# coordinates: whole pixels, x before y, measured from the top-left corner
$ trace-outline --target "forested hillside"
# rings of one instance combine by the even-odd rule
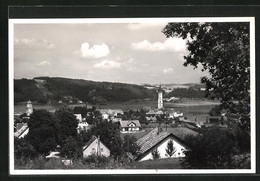
[[[85,102],[96,103],[105,103],[109,101],[127,101],[133,99],[155,98],[156,94],[155,90],[150,90],[138,85],[121,83],[101,82],[97,82],[85,80],[62,78],[38,77],[33,79],[16,79],[14,82],[14,95],[15,103],[29,100],[33,101],[37,101],[41,103],[45,103],[49,101],[71,101],[75,102],[76,101],[81,100]]]
[[[189,98],[205,98],[205,91],[204,91],[190,87],[191,88],[185,89],[187,88],[177,88],[175,89],[171,92],[165,95],[167,97],[172,97]]]

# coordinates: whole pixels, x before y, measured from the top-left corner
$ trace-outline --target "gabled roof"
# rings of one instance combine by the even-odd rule
[[[86,144],[83,148],[83,152],[84,151],[97,139],[99,139],[97,137],[93,135],[91,138]],[[109,150],[107,146],[105,144],[104,146],[104,144],[100,139],[100,145],[101,143],[104,147],[105,145],[105,148],[107,148]]]
[[[139,120],[120,120],[119,123],[120,121],[120,126],[123,127],[129,127],[130,124],[133,123],[137,126],[135,127],[141,127]]]
[[[30,128],[28,127],[27,123],[23,123],[22,127],[21,125],[19,125],[20,129],[17,130],[14,134],[14,136],[19,138],[19,136],[20,136],[28,129]]]
[[[152,130],[147,134],[142,137],[136,142],[140,149],[139,150],[139,151],[141,154],[144,153],[149,150],[153,147],[155,146],[170,135],[171,135],[171,133],[164,131],[158,133],[158,128],[156,128]]]
[[[139,148],[139,153],[142,154],[148,151],[160,143],[168,137],[170,136],[174,137],[177,142],[181,144],[185,147],[187,147],[180,138],[175,135],[172,133],[166,131],[162,131],[158,133],[158,129],[160,128],[156,128],[152,130],[147,134],[142,137],[136,142],[140,149]]]
[[[83,148],[83,151],[88,147],[90,146],[92,142],[94,142],[97,138],[97,137],[93,135],[89,141],[87,142]]]

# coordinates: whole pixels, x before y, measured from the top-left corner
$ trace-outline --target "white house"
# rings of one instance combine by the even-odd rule
[[[27,124],[28,123],[17,123],[16,128],[16,133],[15,131],[14,136],[20,139],[20,138],[24,138],[29,132],[29,128]]]
[[[179,111],[170,110],[172,111],[169,112],[169,116],[167,117],[172,118],[184,117],[184,114]]]
[[[75,115],[77,120],[78,120],[78,123],[77,132],[80,133],[80,131],[86,130],[85,131],[89,129],[90,127],[88,123],[87,123],[85,118],[83,119],[82,120],[82,115],[80,114],[73,114]]]
[[[110,155],[110,151],[100,140],[99,135],[98,137],[94,136],[92,136],[92,137],[83,148],[83,157],[85,158],[89,156],[94,154],[98,156],[102,156],[109,157]]]
[[[186,145],[176,136],[173,134],[166,131],[159,131],[159,128],[156,128],[152,130],[147,134],[142,137],[136,142],[140,149],[139,150],[140,155],[137,158],[138,161],[152,160],[153,159],[152,152],[156,150],[157,149],[159,153],[161,159],[165,158],[169,158],[166,151],[167,145],[170,140],[173,142],[174,152],[174,154],[170,157],[174,158],[181,157],[185,157],[185,153],[184,152],[188,149]]]
[[[80,133],[80,131],[85,131],[83,130],[87,131],[89,128],[90,130],[90,126],[85,120],[84,122],[80,122],[78,123],[77,132]]]
[[[124,112],[120,109],[99,109],[100,112],[102,116],[102,119],[108,119],[106,120],[110,119],[114,119],[112,118],[116,117],[120,114],[124,114]]]
[[[121,120],[120,123],[120,132],[123,133],[129,133],[133,132],[140,131],[141,127],[141,125],[139,121],[140,120]]]
[[[78,121],[78,122],[82,122],[82,115],[80,114],[74,114],[76,118]]]

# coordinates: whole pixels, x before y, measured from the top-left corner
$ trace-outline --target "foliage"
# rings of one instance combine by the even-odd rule
[[[15,165],[14,163],[15,169],[63,169],[67,167],[63,164],[61,159],[55,159],[57,158],[51,159],[47,159],[43,156],[39,156],[33,159],[29,159],[23,158],[15,159]]]
[[[235,155],[232,160],[232,165],[235,167],[233,168],[239,169],[243,169],[252,167],[251,166],[251,158],[250,154],[243,154],[239,155]]]
[[[186,39],[186,43],[189,54],[183,57],[187,61],[183,64],[186,66],[191,65],[197,68],[200,64],[202,67],[202,71],[206,70],[210,73],[210,77],[203,77],[201,80],[206,86],[207,97],[214,99],[216,98],[221,99],[221,106],[233,113],[239,115],[239,121],[238,123],[243,130],[250,130],[250,93],[249,95],[250,87],[250,67],[249,44],[249,22],[227,22],[223,23],[215,22],[208,22],[206,23],[170,23],[161,31],[168,37],[178,37]]]
[[[154,160],[156,160],[160,158],[160,154],[157,148],[156,149],[152,151],[152,156]]]
[[[23,158],[16,159],[15,157],[15,169],[122,169],[131,168],[133,167],[129,164],[128,160],[122,159],[114,159],[110,157],[108,158],[100,156],[95,156],[93,155],[85,159],[81,158],[73,160],[72,164],[70,165],[65,165],[63,164],[61,159],[55,159],[57,158],[51,159],[46,159],[45,157],[41,156],[35,158],[30,160],[22,157]]]
[[[82,157],[82,150],[80,146],[75,138],[71,136],[69,136],[64,142],[63,146],[62,146],[60,154],[61,154],[61,156],[71,159],[73,158],[73,159]]]
[[[89,130],[86,132],[84,132],[84,131],[79,134],[79,139],[81,143],[81,145],[83,145],[89,140],[90,140],[92,135],[99,136],[100,136],[100,140],[108,147],[110,151],[112,156],[116,158],[121,156],[124,152],[122,145],[122,141],[120,135],[120,131],[117,124],[115,123],[110,122],[106,121],[103,121],[94,126]]]
[[[176,149],[173,144],[173,141],[171,140],[169,140],[167,144],[167,148],[165,149],[166,151],[166,156],[167,156],[171,157],[176,151]]]
[[[58,130],[57,121],[53,114],[45,110],[36,110],[31,114],[29,122],[28,123],[29,130],[30,130],[28,135],[29,139],[29,141],[33,146],[36,150],[37,152],[45,154],[48,154],[49,151],[55,148],[58,142]]]
[[[197,90],[193,88],[187,88],[189,89],[183,88],[177,88],[175,89],[169,93],[165,95],[167,96],[164,97],[174,97],[189,98],[204,98],[205,96],[205,91]]]
[[[102,119],[102,115],[101,115],[100,111],[96,110],[89,112],[87,117],[86,118],[87,123],[91,125],[95,125],[99,123]]]
[[[156,119],[159,124],[159,125],[165,122],[166,122],[167,118],[166,114],[162,114],[160,115],[156,115]]]
[[[216,127],[217,128],[213,128],[205,130],[202,136],[201,135],[197,136],[187,136],[185,139],[186,144],[189,146],[189,150],[185,153],[186,155],[184,165],[188,165],[192,168],[216,168],[220,169],[229,168],[233,168],[232,161],[232,157],[237,154],[239,151],[236,146],[235,136],[230,130]]]
[[[28,141],[27,139],[23,138],[20,139],[16,138],[14,140],[14,156],[16,159],[23,158],[21,157],[28,159],[32,159],[38,156],[38,153]]]
[[[221,114],[222,107],[218,105],[214,106],[209,112],[209,115],[212,116],[220,116]]]
[[[129,152],[133,155],[135,155],[133,156],[137,155],[137,152],[139,148],[137,144],[136,143],[137,139],[133,136],[127,135],[125,135],[123,141],[122,147],[124,148],[124,152]]]
[[[14,83],[14,101],[15,103],[25,101],[31,100],[32,101],[37,101],[44,98],[44,95],[39,89],[36,85],[36,83],[34,80],[24,79],[16,80],[15,78]]]
[[[47,154],[51,151],[55,150],[58,144],[62,145],[66,143],[66,139],[70,137],[77,139],[77,128],[78,122],[71,110],[64,108],[58,110],[53,114],[45,110],[36,110],[32,113],[28,122],[29,132],[28,136],[30,144],[32,144],[36,151],[42,154]]]
[[[58,125],[59,137],[61,140],[61,145],[69,136],[76,138],[77,136],[77,131],[78,121],[75,116],[72,112],[71,110],[65,108],[61,108],[61,109],[55,111],[55,114],[54,114],[58,122]]]
[[[83,118],[85,118],[87,114],[88,111],[86,107],[85,106],[83,107],[79,106],[75,106],[73,109],[73,114],[81,114]]]

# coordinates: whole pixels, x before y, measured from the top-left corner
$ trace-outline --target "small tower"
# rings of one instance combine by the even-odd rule
[[[161,86],[160,84],[158,91],[158,109],[163,109],[163,88],[162,90]]]
[[[33,113],[33,111],[32,104],[30,100],[27,102],[26,115],[29,116]]]

